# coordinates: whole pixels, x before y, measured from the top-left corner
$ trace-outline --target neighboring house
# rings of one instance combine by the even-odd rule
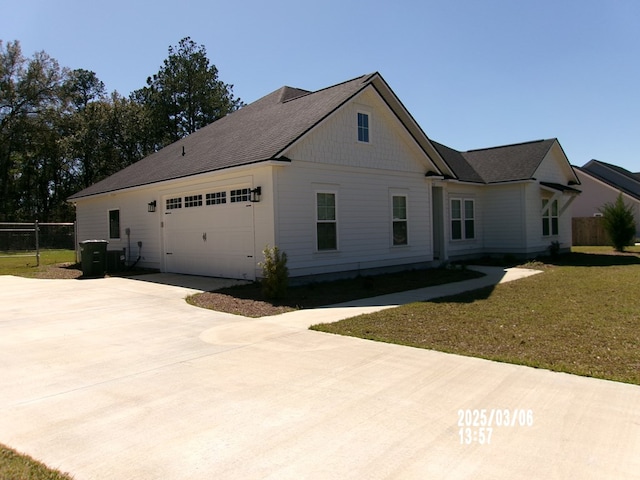
[[[458,152],[429,139],[378,72],[313,92],[284,87],[229,115],[70,197],[76,206],[79,239],[107,239],[111,250],[127,248],[130,261],[140,258],[138,265],[168,272],[252,279],[260,277],[263,247],[274,244],[287,253],[290,277],[428,266],[470,256],[507,253],[530,256],[544,252],[555,240],[568,249],[571,241],[571,220],[566,208],[578,192],[571,186],[579,181],[556,139],[468,152]]]
[[[601,210],[606,203],[613,203],[621,192],[625,203],[633,209],[636,226],[636,238],[640,238],[640,174],[631,172],[623,168],[596,160],[591,160],[581,167],[574,167],[582,185],[581,189],[584,193],[573,205],[573,217],[584,217],[601,216]]]

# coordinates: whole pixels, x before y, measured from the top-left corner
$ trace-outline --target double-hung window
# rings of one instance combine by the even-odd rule
[[[542,199],[542,228],[543,236],[559,235],[558,200],[549,201],[548,199]]]
[[[337,237],[336,202],[336,194],[327,192],[316,192],[316,217],[317,251],[337,250]]]
[[[451,236],[452,240],[469,240],[475,238],[475,204],[474,200],[468,199],[451,199]]]
[[[408,225],[407,202],[407,196],[403,195],[392,195],[392,221],[393,241],[393,245],[408,245]]]
[[[358,136],[358,141],[364,143],[369,143],[369,115],[365,113],[359,112],[357,114]]]

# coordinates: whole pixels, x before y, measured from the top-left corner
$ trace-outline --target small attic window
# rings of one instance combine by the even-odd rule
[[[369,116],[367,113],[359,112],[357,114],[358,136],[358,141],[364,143],[369,143]]]

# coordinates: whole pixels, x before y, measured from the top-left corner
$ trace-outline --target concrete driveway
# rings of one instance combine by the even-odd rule
[[[405,295],[255,320],[191,307],[182,298],[195,291],[178,278],[156,277],[155,282],[120,278],[88,280],[36,280],[0,276],[0,441],[73,475],[78,479],[385,479],[640,478],[640,387],[429,351],[309,331],[307,325],[382,308],[412,299]],[[484,420],[491,430],[473,424]],[[211,288],[207,282],[190,287]]]

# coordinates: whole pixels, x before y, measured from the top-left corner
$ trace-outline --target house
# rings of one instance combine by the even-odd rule
[[[99,238],[109,240],[109,250],[126,249],[129,262],[167,272],[251,279],[260,278],[263,247],[274,244],[287,253],[291,278],[430,266],[465,257],[508,253],[530,257],[546,251],[551,242],[559,242],[565,249],[571,245],[571,221],[566,209],[578,192],[572,185],[579,182],[558,141],[553,139],[462,153],[430,140],[379,73],[373,73],[313,92],[285,86],[68,198],[76,207],[79,240]]]
[[[632,208],[636,225],[636,238],[640,238],[640,174],[631,172],[623,168],[593,159],[581,167],[573,167],[581,183],[581,189],[584,193],[573,205],[573,217],[585,217],[600,216],[602,207],[607,203],[614,203],[620,193],[622,194],[624,202]]]

